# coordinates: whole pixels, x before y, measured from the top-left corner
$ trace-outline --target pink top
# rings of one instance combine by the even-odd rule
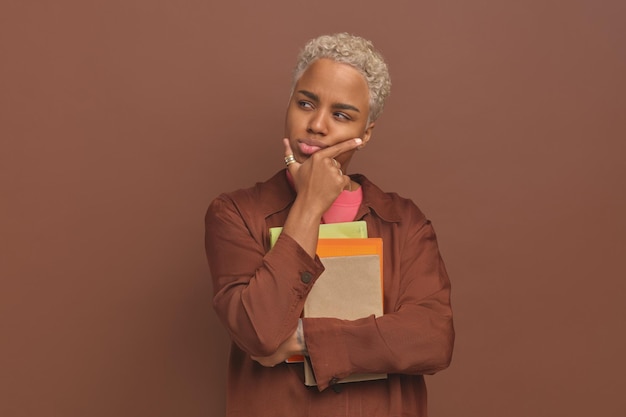
[[[348,222],[354,220],[363,198],[362,189],[360,186],[354,191],[343,190],[328,210],[323,214],[321,222],[324,223],[329,223]],[[292,187],[294,187],[293,179],[289,171],[286,169],[287,178]]]

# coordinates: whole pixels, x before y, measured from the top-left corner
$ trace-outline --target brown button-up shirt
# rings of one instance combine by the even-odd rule
[[[318,257],[313,259],[288,235],[282,234],[270,251],[269,228],[283,225],[296,195],[286,180],[285,172],[281,171],[269,180],[251,188],[220,195],[211,203],[206,216],[206,250],[213,282],[215,310],[232,338],[227,387],[227,416],[315,417],[356,416],[406,417],[426,416],[426,390],[422,374],[432,374],[447,367],[451,359],[454,339],[450,301],[450,285],[431,224],[413,202],[394,193],[385,193],[360,174],[351,177],[363,187],[363,200],[355,220],[366,220],[369,237],[383,237],[384,315],[351,321],[329,318],[304,318],[303,327],[310,361],[318,383],[318,387],[306,387],[303,382],[303,365],[283,363],[269,369],[253,361],[250,356],[268,356],[295,331],[308,293],[324,269]],[[341,389],[326,389],[337,381],[354,373],[388,373],[388,379],[341,384]]]

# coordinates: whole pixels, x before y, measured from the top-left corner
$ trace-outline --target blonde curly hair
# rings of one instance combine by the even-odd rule
[[[297,62],[293,72],[293,81],[292,90],[299,79],[307,68],[316,60],[322,58],[327,58],[334,61],[350,65],[363,75],[368,85],[370,97],[370,104],[369,121],[374,121],[379,117],[383,110],[385,100],[391,92],[391,81],[388,68],[382,56],[374,47],[370,41],[358,36],[345,33],[339,33],[330,35],[323,35],[308,41],[298,56]]]

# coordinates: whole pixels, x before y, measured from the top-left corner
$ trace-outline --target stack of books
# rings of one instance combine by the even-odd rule
[[[369,238],[365,221],[355,221],[320,225],[318,244],[316,252],[324,266],[325,270],[313,286],[305,302],[303,316],[308,318],[329,317],[350,320],[354,320],[372,315],[379,317],[383,315],[383,247],[381,238]],[[287,362],[304,362],[305,384],[310,387],[317,384],[310,364],[304,357],[291,357]],[[387,374],[354,374],[338,382],[352,382],[386,378]],[[270,233],[270,242],[272,247],[283,228],[271,228]]]

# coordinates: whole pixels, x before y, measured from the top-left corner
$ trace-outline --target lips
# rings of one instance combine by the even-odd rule
[[[299,141],[298,144],[300,152],[305,155],[311,155],[320,150],[326,146]]]

